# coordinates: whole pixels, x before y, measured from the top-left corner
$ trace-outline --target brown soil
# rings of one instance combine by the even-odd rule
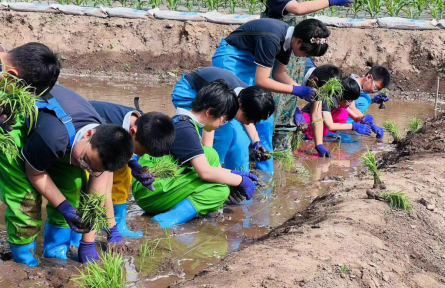
[[[406,192],[413,207],[412,211],[392,211],[387,203],[367,198],[367,191],[374,185],[371,176],[362,180],[351,178],[337,183],[329,189],[326,195],[316,198],[304,213],[298,214],[255,244],[240,251],[230,254],[222,263],[201,272],[194,279],[177,284],[172,287],[294,287],[298,286],[311,287],[445,287],[445,237],[443,221],[445,214],[445,170],[443,148],[444,136],[443,115],[424,127],[424,131],[410,137],[412,145],[419,145],[418,150],[410,149],[410,161],[406,158],[380,173],[388,192]],[[427,149],[425,144],[432,135],[425,133],[431,129],[437,129],[435,135],[440,135],[439,139],[434,139],[442,153],[435,153],[434,149]],[[346,265],[348,273],[341,273],[342,265]]]
[[[134,78],[150,75],[160,76],[169,71],[178,76],[179,70],[189,70],[211,65],[211,57],[222,38],[226,36],[238,26],[234,25],[223,25],[204,22],[185,22],[166,20],[135,20],[114,18],[104,19],[89,17],[62,15],[53,15],[46,13],[6,12],[0,11],[0,20],[3,25],[0,34],[1,40],[7,49],[32,41],[38,41],[46,44],[59,53],[66,73],[77,73]],[[332,34],[329,41],[330,47],[327,54],[317,63],[334,63],[348,73],[364,74],[371,65],[380,64],[389,67],[394,76],[392,88],[396,90],[435,93],[437,70],[445,64],[445,31],[413,31],[378,29],[350,29],[330,28]],[[445,93],[445,86],[442,85],[441,93]],[[172,77],[166,77],[170,82]]]

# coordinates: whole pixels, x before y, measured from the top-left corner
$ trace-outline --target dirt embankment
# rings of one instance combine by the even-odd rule
[[[401,161],[380,172],[389,192],[405,191],[413,207],[412,211],[391,211],[387,203],[375,200],[367,199],[366,190],[372,187],[374,181],[368,177],[348,179],[333,186],[325,196],[316,198],[307,211],[291,219],[255,244],[241,251],[230,254],[221,264],[203,271],[193,279],[176,285],[174,287],[368,287],[445,287],[445,230],[444,226],[445,206],[445,160],[443,147],[445,126],[433,123],[443,123],[445,116],[443,115],[423,129],[442,137],[430,140],[431,134],[419,133],[416,137],[442,143],[441,151],[420,148]],[[405,149],[410,149],[411,144],[407,144]],[[412,146],[419,142],[412,141]]]
[[[30,41],[38,41],[48,45],[58,52],[61,57],[65,71],[74,71],[80,73],[103,74],[121,77],[127,76],[131,78],[145,74],[159,75],[163,72],[194,69],[211,65],[211,58],[221,39],[235,29],[237,25],[222,25],[204,22],[185,22],[166,20],[136,20],[113,18],[109,19],[40,13],[0,12],[0,19],[2,26],[0,33],[1,41],[8,49]],[[348,29],[330,28],[332,32],[329,42],[330,48],[325,56],[319,59],[318,63],[333,63],[348,73],[364,74],[371,65],[381,64],[389,67],[394,76],[394,88],[406,91],[435,92],[437,70],[445,65],[445,31],[411,31],[379,29]],[[440,91],[445,94],[445,85]]]

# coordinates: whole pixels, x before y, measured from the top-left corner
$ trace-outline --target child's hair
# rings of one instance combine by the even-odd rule
[[[316,19],[307,19],[302,21],[296,25],[293,33],[293,37],[300,39],[304,42],[301,45],[300,50],[306,52],[311,56],[323,56],[326,52],[329,46],[327,43],[327,40],[330,35],[330,32],[324,24],[320,21]],[[319,42],[319,44],[316,43]]]
[[[241,101],[241,109],[244,114],[244,116],[249,122],[258,123],[259,121],[268,119],[274,112],[275,110],[275,103],[271,92],[266,89],[256,85],[255,86],[251,86],[244,89],[239,93],[239,97]]]
[[[149,112],[141,116],[136,120],[135,124],[137,128],[137,132],[135,138],[148,152],[148,154],[154,157],[160,157],[168,154],[171,146],[175,138],[175,130],[173,122],[171,118],[165,114],[160,112]]]
[[[129,161],[133,154],[134,150],[134,146],[133,141],[129,133],[122,127],[112,124],[103,124],[94,128],[95,132],[91,138],[91,142],[92,148],[97,149],[99,153],[99,156],[106,171],[114,172],[122,167]]]
[[[18,71],[20,80],[21,78],[26,84],[35,88],[35,94],[38,95],[45,91],[51,90],[56,83],[60,72],[61,65],[56,54],[49,48],[45,45],[40,43],[32,42],[23,45],[7,52],[7,57]]]
[[[321,85],[319,86],[321,86],[330,79],[332,78],[336,78],[341,79],[342,75],[342,70],[336,66],[331,64],[327,64],[325,65],[319,66],[314,69],[311,75],[312,78],[312,76],[317,78]]]
[[[388,88],[391,82],[391,75],[387,68],[386,68],[382,66],[373,66],[368,72],[366,75],[372,75],[374,81],[382,81],[383,87],[384,88]]]
[[[358,99],[360,95],[360,87],[358,83],[353,79],[349,77],[346,77],[342,79],[343,93],[342,100],[344,100],[353,101]]]
[[[221,79],[211,82],[202,88],[201,88],[197,95],[191,104],[191,109],[197,112],[205,110],[210,109],[210,114],[216,118],[224,116],[228,116],[226,120],[232,120],[235,116],[239,108],[239,106],[235,91],[228,85],[226,81]]]

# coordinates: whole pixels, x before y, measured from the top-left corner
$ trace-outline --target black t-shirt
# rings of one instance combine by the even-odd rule
[[[266,4],[266,9],[264,13],[268,16],[267,17],[275,19],[279,19],[288,14],[290,13],[284,8],[292,1],[296,1],[294,0],[267,0],[265,6]]]
[[[69,144],[70,139],[67,131],[62,122],[57,117],[54,112],[46,109],[40,109],[39,112],[36,126],[32,128],[28,140],[22,150],[22,154],[26,161],[35,169],[39,171],[45,171],[57,160],[71,151]],[[104,121],[89,102],[73,91],[60,85],[55,85],[50,92],[54,98],[56,98],[64,110],[71,118],[76,131],[89,124],[104,124]]]
[[[240,87],[244,88],[248,86],[247,84],[242,81],[231,72],[225,69],[217,67],[206,67],[204,68],[200,68],[194,71],[197,75],[192,75],[193,73],[186,74],[184,77],[189,83],[193,89],[197,92],[204,86],[208,83],[216,80],[221,79],[225,80],[233,89]]]
[[[182,165],[196,157],[201,155],[205,155],[202,147],[200,138],[196,130],[194,125],[189,121],[180,121],[175,124],[175,139],[171,147],[170,151],[173,156],[178,159],[180,164]]]
[[[137,113],[137,110],[134,108],[107,102],[99,101],[89,101],[89,102],[103,119],[107,124],[113,124],[123,126],[124,120],[128,113],[133,113],[133,112]]]
[[[272,68],[275,60],[286,66],[290,60],[292,49],[290,48],[285,52],[283,47],[289,25],[281,21],[274,19],[263,18],[247,22],[242,25],[233,32],[225,39],[227,43],[239,49],[248,51],[252,53],[256,64],[267,68]],[[240,32],[251,32],[253,35],[236,35]]]

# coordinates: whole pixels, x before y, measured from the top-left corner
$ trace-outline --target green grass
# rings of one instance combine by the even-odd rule
[[[102,205],[106,198],[106,195],[100,195],[96,192],[90,194],[81,194],[81,201],[79,209],[80,215],[82,218],[82,222],[86,227],[99,232],[102,228],[108,231],[108,219],[106,215],[107,208]]]
[[[146,260],[146,258],[152,258],[155,256],[155,252],[161,240],[159,239],[155,239],[157,240],[145,240],[140,246],[140,263],[139,268],[140,272],[142,270]]]
[[[161,157],[159,161],[156,162],[154,167],[149,169],[150,173],[153,173],[155,178],[160,178],[160,179],[176,177],[178,173],[179,168],[177,162],[172,162],[171,158],[169,157]]]
[[[322,86],[317,88],[316,91],[316,100],[325,103],[330,107],[334,107],[334,103],[332,99],[333,98],[341,99],[343,95],[343,87],[340,79],[336,78],[332,78],[325,82]]]
[[[102,261],[88,262],[85,271],[78,269],[80,276],[71,280],[75,282],[84,288],[123,288],[127,287],[127,274],[124,265],[125,262],[122,255],[114,253],[106,253],[102,254]]]
[[[385,131],[389,133],[393,138],[395,142],[397,142],[401,140],[401,136],[400,132],[397,127],[396,123],[393,121],[384,121],[383,123],[383,127]]]
[[[408,126],[408,130],[414,133],[418,132],[422,127],[423,126],[423,122],[418,118],[414,115],[409,119]]]
[[[405,193],[400,192],[396,193],[382,193],[379,198],[389,203],[391,209],[398,210],[412,210],[412,207],[407,198]]]
[[[291,147],[292,151],[298,150],[301,146],[303,139],[303,133],[300,131],[296,131],[298,132],[291,132],[291,140],[290,138]]]
[[[21,158],[19,150],[14,141],[9,134],[0,134],[0,150],[3,154],[8,155],[13,159]]]
[[[368,171],[368,173],[372,174],[374,178],[374,185],[378,185],[382,184],[379,173],[376,163],[375,154],[370,151],[369,147],[367,147],[367,152],[363,155],[361,157],[361,164],[366,167],[367,167]]]
[[[172,251],[172,247],[171,236],[168,229],[163,229],[165,238],[166,246],[166,248],[170,251]]]

